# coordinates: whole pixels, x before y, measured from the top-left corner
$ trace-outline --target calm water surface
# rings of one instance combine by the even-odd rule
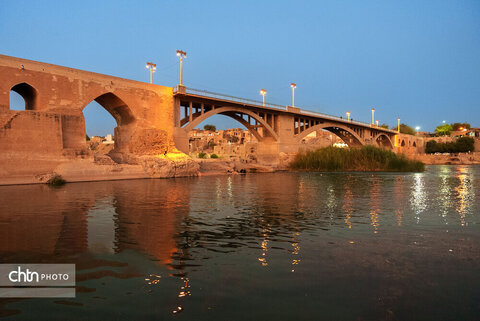
[[[0,316],[5,320],[365,320],[480,320],[480,166],[431,166],[423,173],[402,174],[392,173],[282,173],[158,180],[141,180],[68,184],[58,189],[41,185],[0,187],[0,263],[75,263],[77,270],[76,299],[18,299],[0,300]]]

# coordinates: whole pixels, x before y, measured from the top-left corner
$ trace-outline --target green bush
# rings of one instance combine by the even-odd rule
[[[211,154],[210,158],[215,159],[219,158],[218,155],[214,154]]]
[[[398,155],[391,151],[371,146],[362,146],[364,147],[347,149],[332,147],[327,147],[316,150],[298,154],[291,166],[294,169],[320,171],[399,171],[406,172],[408,171],[419,172],[424,170],[424,165],[422,162],[410,160],[403,155]]]
[[[202,152],[198,154],[198,158],[205,159],[207,158],[207,154],[203,152]]]
[[[474,139],[470,137],[460,137],[454,142],[442,143],[438,143],[434,140],[428,141],[426,145],[425,152],[428,153],[454,153],[469,152],[474,151]]]

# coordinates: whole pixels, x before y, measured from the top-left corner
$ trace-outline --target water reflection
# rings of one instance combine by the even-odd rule
[[[415,215],[416,224],[420,222],[421,214],[426,209],[427,205],[427,196],[425,191],[424,180],[424,173],[415,173],[414,176],[414,180],[411,195],[411,202]]]
[[[395,212],[397,219],[397,226],[401,227],[402,225],[403,217],[406,203],[404,190],[405,192],[405,186],[404,177],[402,176],[397,176],[396,178],[395,176],[394,187]]]
[[[376,234],[378,233],[378,229],[380,225],[379,220],[379,213],[381,205],[380,203],[381,191],[381,179],[377,176],[373,176],[371,180],[370,197],[370,213],[371,225],[373,228],[373,233]]]
[[[249,282],[258,282],[258,290],[271,285],[269,296],[281,289],[272,285],[280,279],[291,287],[301,284],[308,289],[304,280],[318,280],[318,269],[333,275],[365,265],[387,274],[412,266],[412,262],[396,263],[386,255],[373,264],[377,251],[396,252],[402,260],[408,260],[406,253],[415,253],[398,245],[403,239],[388,239],[397,231],[412,233],[414,226],[442,227],[449,223],[449,228],[475,226],[479,218],[479,207],[475,197],[480,187],[478,167],[448,167],[449,172],[437,167],[423,174],[294,173],[178,179],[69,184],[57,190],[44,186],[0,187],[0,262],[74,262],[83,276],[78,286],[84,288],[77,301],[87,305],[96,297],[116,298],[120,294],[134,292],[131,288],[121,291],[129,279],[138,280],[139,293],[135,294],[147,303],[147,294],[161,300],[170,314],[188,314],[193,304],[219,292],[215,302],[221,302],[230,286],[240,287]],[[360,246],[371,241],[366,235],[383,239],[367,248]],[[301,279],[288,279],[296,276],[301,274]],[[216,304],[205,302],[210,308]],[[340,247],[344,242],[349,248]],[[107,283],[108,293],[103,292]]]
[[[458,186],[454,188],[458,202],[456,202],[456,207],[458,214],[460,218],[460,223],[463,227],[469,223],[466,220],[466,215],[470,213],[470,209],[475,196],[474,191],[473,187],[472,189],[471,179],[472,174],[469,167],[459,167],[456,171],[455,175],[459,182]]]

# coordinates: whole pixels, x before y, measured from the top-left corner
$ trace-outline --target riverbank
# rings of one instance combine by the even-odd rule
[[[431,154],[418,154],[411,158],[420,161],[427,165],[480,165],[480,152],[473,152],[471,153],[445,154],[437,154],[439,155]]]
[[[379,148],[372,146],[364,146],[360,148],[341,149],[343,148],[329,147],[321,148],[314,151],[308,151],[299,153],[291,165],[291,169],[310,171],[326,171],[330,172],[339,171],[371,171],[420,172],[424,171],[424,164],[417,160],[408,159],[404,154],[397,155],[392,151]]]
[[[131,156],[121,162],[116,162],[108,155],[87,155],[71,157],[67,156],[57,157],[41,157],[37,155],[30,155],[21,159],[21,162],[10,160],[16,157],[0,157],[0,162],[4,165],[0,170],[0,185],[44,184],[54,177],[60,177],[67,182],[78,182],[133,179],[164,178],[199,176],[199,165],[185,154],[178,152],[172,152],[165,155],[147,156]]]

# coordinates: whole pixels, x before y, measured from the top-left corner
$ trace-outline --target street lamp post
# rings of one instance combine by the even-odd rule
[[[379,120],[376,120],[376,125],[378,128],[379,124]]]
[[[398,120],[398,123],[397,132],[400,133],[400,118],[396,119]]]
[[[346,112],[347,118],[347,120],[350,121],[350,111],[348,111]]]
[[[292,93],[292,107],[296,107],[294,105],[294,93],[296,86],[296,84],[295,83],[291,83]]]
[[[374,124],[374,115],[375,109],[373,108],[371,109],[372,113],[372,122],[371,123],[373,127]]]
[[[147,62],[146,64],[146,68],[149,69],[150,69],[150,82],[152,85],[153,81],[153,72],[157,71],[156,70],[156,64],[155,64],[151,62]]]
[[[261,96],[262,94],[263,100],[263,106],[265,106],[265,99],[266,91],[265,89],[261,89],[260,92]]]
[[[186,58],[187,53],[181,50],[177,50],[176,53],[180,58],[180,85],[183,86],[183,58]]]

